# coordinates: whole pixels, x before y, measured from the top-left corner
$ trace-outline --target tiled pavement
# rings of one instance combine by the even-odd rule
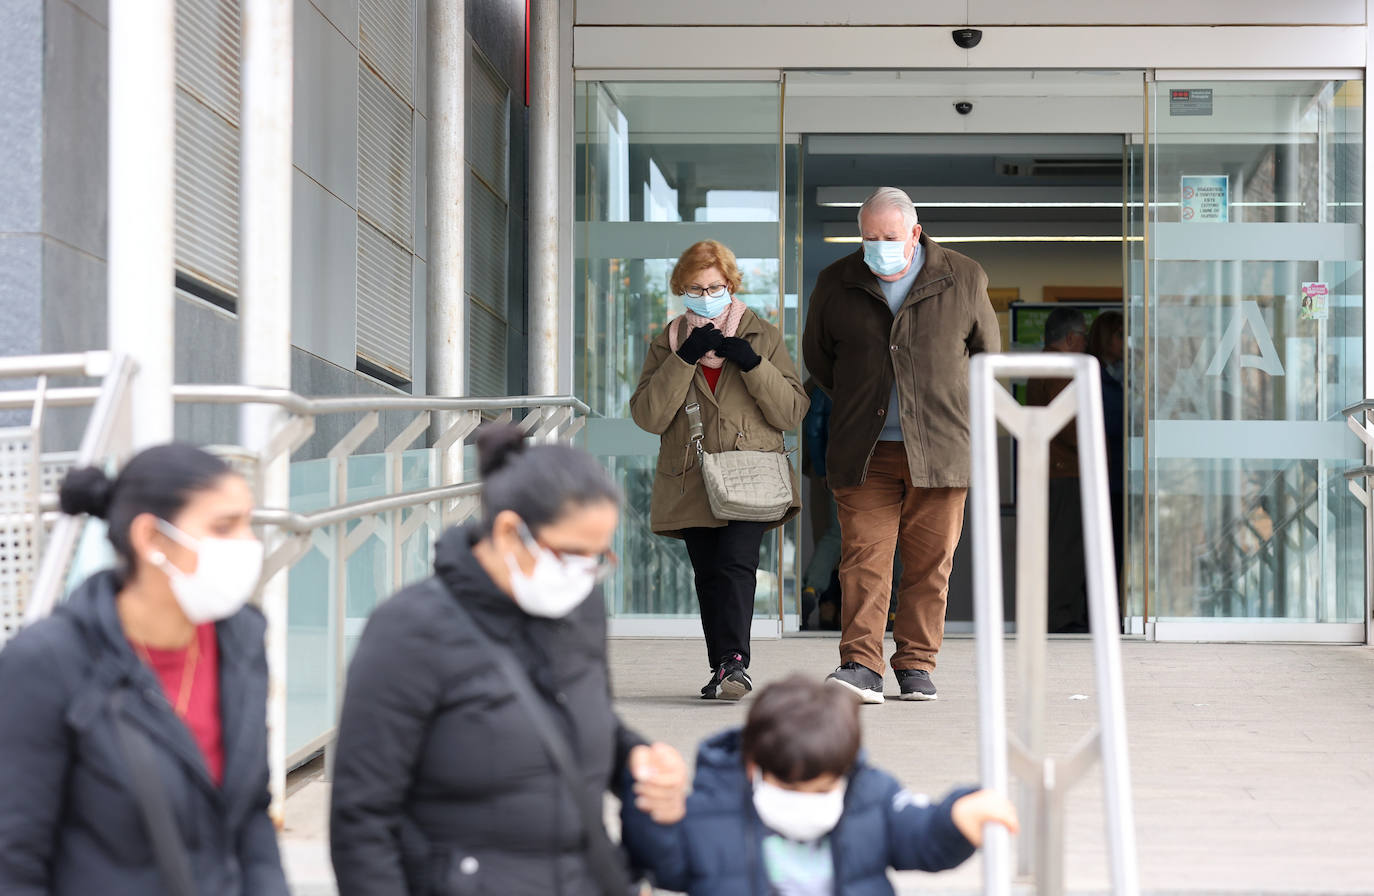
[[[1277,645],[1170,645],[1133,641],[1122,644],[1142,886],[1144,892],[1259,894],[1374,893],[1374,650],[1356,647]],[[890,702],[864,708],[865,745],[873,762],[895,773],[914,789],[935,793],[977,777],[977,722],[973,640],[947,640],[935,676],[941,699],[931,703]],[[616,640],[610,650],[619,711],[628,724],[691,755],[698,740],[721,727],[741,722],[747,706],[694,699],[706,672],[700,643],[680,640]],[[1048,686],[1051,749],[1065,751],[1093,726],[1097,710],[1089,642],[1074,638],[1051,643]],[[323,842],[327,785],[311,780],[289,798],[283,849],[299,896],[332,892]],[[1099,771],[1095,768],[1067,800],[1068,887],[1075,892],[1104,892],[1108,881]],[[795,670],[823,677],[836,663],[836,641],[828,637],[755,643],[752,671],[758,686]],[[977,857],[962,868],[933,877],[914,873],[893,876],[900,893],[972,893],[978,890],[982,872]],[[1007,641],[1007,674],[1015,675],[1015,641]]]

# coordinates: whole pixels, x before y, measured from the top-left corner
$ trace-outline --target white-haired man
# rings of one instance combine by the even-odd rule
[[[812,293],[802,341],[808,371],[833,400],[826,474],[838,504],[842,544],[839,574],[842,597],[841,664],[828,679],[855,692],[867,703],[883,703],[883,639],[888,615],[894,552],[899,549],[902,569],[893,631],[896,648],[891,660],[903,700],[932,700],[938,695],[930,676],[942,643],[950,568],[961,531],[970,471],[967,371],[970,355],[1000,349],[1000,329],[987,295],[987,276],[978,264],[924,236],[912,200],[900,189],[883,186],[865,201],[858,216],[863,248],[823,269]]]

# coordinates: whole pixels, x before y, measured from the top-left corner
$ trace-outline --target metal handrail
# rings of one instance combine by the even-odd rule
[[[271,509],[256,510],[252,516],[253,523],[275,526],[294,535],[307,534],[324,527],[368,516],[430,504],[435,502],[480,494],[481,482],[469,482],[455,485],[442,486],[379,498],[373,498],[345,504],[326,510],[307,514]]]
[[[0,359],[0,375],[18,377],[36,374],[102,376],[104,381],[98,389],[82,390],[94,393],[91,415],[73,463],[75,467],[95,465],[111,453],[118,429],[126,422],[120,418],[127,409],[126,396],[137,364],[126,356],[102,351],[82,354],[50,356],[47,364],[42,357]],[[25,624],[48,615],[60,594],[65,572],[73,554],[84,520],[62,515],[55,523],[40,561],[31,594],[25,608]],[[38,399],[53,405],[43,390],[38,390]]]
[[[336,413],[352,413],[378,411],[486,412],[547,407],[566,407],[589,417],[593,413],[587,404],[572,396],[512,396],[488,398],[453,398],[418,396],[347,396],[308,399],[286,389],[230,385],[178,385],[173,388],[174,401],[186,403],[231,404],[259,403],[275,405],[296,414],[315,416]]]
[[[984,786],[1006,793],[1010,785],[1009,760],[1022,784],[1022,871],[1034,871],[1038,893],[1059,896],[1064,892],[1064,838],[1065,792],[1085,774],[1094,759],[1101,759],[1113,893],[1134,896],[1139,890],[1120,653],[1119,616],[1113,556],[1099,364],[1087,355],[1049,353],[1041,354],[979,354],[971,360],[969,369],[975,617],[980,719],[980,768]],[[1047,665],[1047,541],[1049,448],[1052,437],[1076,416],[1090,626],[1099,706],[1098,726],[1064,759],[1048,756],[1045,680]],[[1008,732],[1004,674],[1002,565],[997,427],[1000,422],[1017,440],[1017,648],[1022,713],[1019,737]],[[1009,833],[999,825],[988,825],[984,840],[984,892],[993,896],[1009,894],[1014,866]],[[1000,383],[998,377],[1073,378],[1048,407],[1022,407]]]

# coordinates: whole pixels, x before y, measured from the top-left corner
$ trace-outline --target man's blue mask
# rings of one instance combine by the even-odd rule
[[[863,240],[864,263],[876,274],[882,276],[894,276],[908,267],[909,260],[905,252],[906,241],[871,240]]]

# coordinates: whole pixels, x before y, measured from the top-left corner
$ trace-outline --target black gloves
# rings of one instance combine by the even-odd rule
[[[708,323],[693,330],[677,350],[677,355],[686,363],[694,365],[708,352],[719,348],[725,340],[723,334],[713,325]]]
[[[718,355],[725,359],[736,363],[742,371],[747,372],[757,367],[761,361],[761,357],[752,347],[748,341],[740,337],[722,338],[718,346],[714,349]]]

